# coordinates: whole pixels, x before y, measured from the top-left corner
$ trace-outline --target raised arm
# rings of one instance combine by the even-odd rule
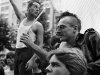
[[[13,7],[16,15],[19,20],[22,21],[25,17],[25,15],[21,12],[17,6],[17,4],[15,4],[15,0],[9,0]]]

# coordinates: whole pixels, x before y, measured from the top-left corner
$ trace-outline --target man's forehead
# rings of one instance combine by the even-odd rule
[[[59,19],[61,20],[59,21],[57,26],[64,25],[68,24],[67,23],[67,22],[66,18],[61,18],[63,19]]]
[[[57,59],[59,58],[56,57],[56,55],[53,55],[50,60],[49,63],[61,64],[63,63]]]
[[[31,3],[34,5],[36,5],[40,6],[40,4],[36,2]]]
[[[61,18],[60,21],[59,21],[57,26],[62,25],[66,25],[72,22],[72,18],[69,16],[63,18]]]
[[[27,2],[29,3],[28,6],[28,7],[32,6],[36,6],[40,7],[40,4],[37,2]]]
[[[52,62],[57,62],[57,59],[55,55],[53,55],[50,60],[50,62],[54,61]]]
[[[60,22],[56,25],[58,26],[63,25],[67,25],[63,22],[58,21]]]

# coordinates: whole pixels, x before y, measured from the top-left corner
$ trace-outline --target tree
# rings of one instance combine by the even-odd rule
[[[45,38],[44,43],[44,48],[47,50],[49,50],[50,46],[49,48],[49,40],[51,36],[51,33],[49,32],[47,32],[48,26],[49,28],[49,23],[47,22],[48,18],[46,13],[44,12],[40,17],[38,20],[43,26],[44,28],[44,40]]]
[[[11,26],[10,27],[9,37],[10,39],[12,49],[15,49],[16,45],[15,47],[16,44],[17,34],[18,25],[13,25]]]
[[[4,18],[2,17],[0,17],[0,50],[3,50],[4,47],[9,48],[10,48],[10,44],[9,39],[10,41],[9,36],[9,31],[8,24]],[[2,15],[1,14],[1,16],[2,16]]]

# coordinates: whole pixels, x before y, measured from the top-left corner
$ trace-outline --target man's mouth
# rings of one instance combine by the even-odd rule
[[[58,32],[55,34],[59,37],[62,37],[63,35],[63,33],[62,32]]]
[[[37,14],[38,14],[38,12],[34,12]]]

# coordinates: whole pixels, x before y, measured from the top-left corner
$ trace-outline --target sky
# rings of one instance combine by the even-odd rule
[[[99,32],[100,34],[100,0],[53,0],[52,3],[53,1],[53,5],[57,11],[64,11],[62,12],[67,11],[68,11],[72,13],[77,14],[78,18],[81,20],[82,24],[82,28],[81,32],[84,33],[85,30],[89,28],[93,28]]]
[[[1,2],[1,0],[0,0],[0,4]]]

